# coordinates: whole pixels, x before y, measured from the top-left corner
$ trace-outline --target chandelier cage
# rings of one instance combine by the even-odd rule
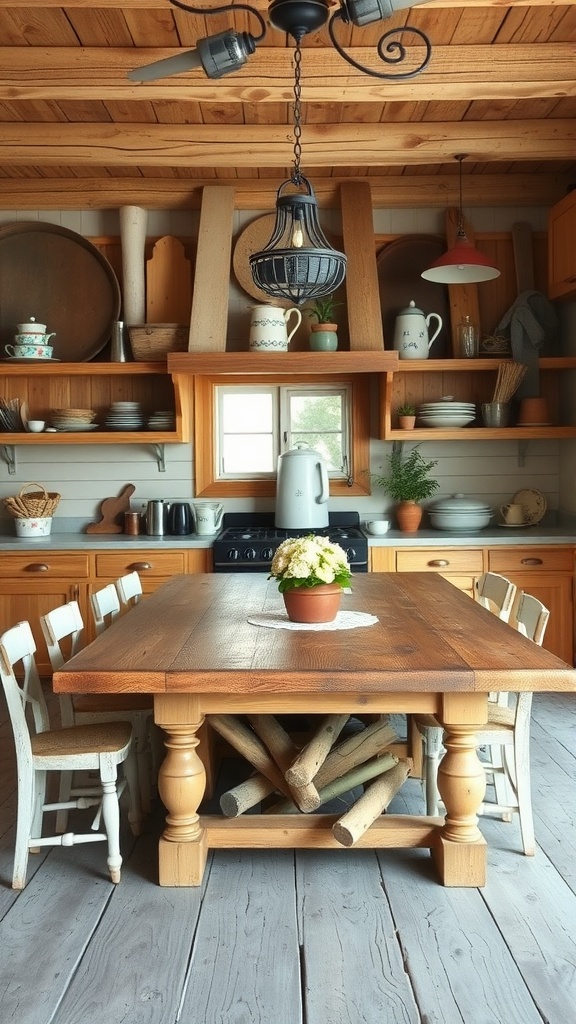
[[[462,165],[467,154],[460,154],[455,157],[459,164],[459,195],[458,224],[456,238],[454,244],[428,268],[421,273],[421,277],[436,283],[453,284],[479,283],[500,277],[500,270],[493,266],[489,258],[477,250],[467,237],[464,226]]]
[[[328,33],[333,46],[341,57],[357,70],[380,79],[397,80],[412,78],[427,67],[431,56],[431,43],[421,30],[408,26],[391,29],[384,33],[377,44],[376,52],[382,63],[395,70],[383,71],[360,64],[343,49],[335,34],[335,26],[342,22],[359,28],[387,18],[400,9],[415,6],[429,0],[339,0],[339,9],[331,14],[331,0],[272,0],[268,9],[268,24],[294,38],[294,170],[290,179],[282,183],[277,193],[275,226],[269,243],[249,257],[253,281],[266,294],[275,299],[286,299],[297,305],[332,293],[342,284],[346,271],[346,256],[330,246],[319,224],[317,203],[311,183],[301,174],[301,92],[300,83],[301,55],[300,44],[303,37],[322,28],[328,21]],[[230,12],[246,11],[257,20],[259,35],[228,29],[197,41],[196,48],[130,71],[127,78],[144,83],[200,67],[209,78],[218,79],[243,67],[267,34],[267,25],[260,12],[249,4],[237,3],[208,8],[189,5],[180,0],[169,0],[172,5],[189,13],[205,16]],[[409,35],[420,44],[411,59],[402,40]],[[282,194],[289,184],[304,191]],[[396,68],[406,62],[412,65],[406,70]]]

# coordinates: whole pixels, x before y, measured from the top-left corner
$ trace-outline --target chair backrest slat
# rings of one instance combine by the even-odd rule
[[[486,572],[479,577],[475,586],[475,596],[477,601],[504,621],[509,621],[517,589],[516,585],[502,575],[490,572]]]
[[[30,738],[31,728],[30,717],[26,713],[26,705],[30,704],[32,709],[33,731],[37,733],[48,731],[50,727],[48,712],[36,666],[34,655],[36,647],[30,626],[27,621],[23,621],[5,632],[0,638],[0,675],[5,694],[13,731],[19,771],[24,763],[31,766],[32,758]],[[21,664],[23,676],[21,683],[17,679],[15,668]]]
[[[105,587],[91,595],[91,603],[97,636],[101,633],[116,619],[120,612],[120,605],[118,596],[115,585],[111,583]]]
[[[119,599],[123,606],[129,606],[140,602],[143,592],[140,577],[136,570],[118,579],[115,584]]]
[[[83,647],[83,635],[84,623],[77,601],[72,601],[54,609],[39,618],[51,665],[53,671],[60,669],[70,657],[77,653]],[[59,700],[61,723],[63,727],[70,727],[74,725],[74,709],[72,695],[60,693]]]

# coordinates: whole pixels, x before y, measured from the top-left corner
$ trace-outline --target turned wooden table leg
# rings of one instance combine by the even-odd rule
[[[445,823],[433,852],[443,883],[452,886],[484,886],[486,879],[486,844],[478,827],[477,811],[484,797],[486,786],[485,772],[477,755],[476,731],[486,722],[486,694],[446,694],[444,698],[445,754],[438,771],[438,788],[446,809]]]
[[[198,810],[205,788],[205,769],[197,753],[198,739],[197,732],[205,718],[200,712],[197,699],[185,694],[155,696],[155,719],[165,732],[164,740],[167,752],[159,771],[158,788],[160,796],[167,810],[166,826],[159,843],[159,883],[165,886],[186,886],[199,885],[202,880],[207,854],[205,830],[201,826]]]

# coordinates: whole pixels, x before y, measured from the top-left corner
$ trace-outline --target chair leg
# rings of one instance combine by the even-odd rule
[[[489,746],[489,759],[494,768],[501,771],[493,771],[493,781],[495,796],[495,802],[503,807],[514,806],[516,800],[514,788],[510,783],[504,760],[506,752],[506,748],[498,744]],[[512,821],[512,812],[502,812],[502,820],[507,821]]]
[[[133,726],[134,736],[134,743],[136,754],[139,791],[141,810],[147,814],[151,812],[150,772],[151,762],[151,749],[149,741],[147,728],[149,715],[138,713],[135,717]]]
[[[31,768],[31,774],[20,778],[18,782],[18,800],[16,838],[13,867],[12,888],[19,890],[24,889],[26,882],[27,869],[29,854],[29,843],[31,835],[32,824],[35,805],[36,786],[35,774]]]
[[[128,819],[133,833],[136,837],[141,834],[142,816],[140,799],[141,795],[139,769],[139,760],[133,744],[126,759],[123,763],[123,772],[127,783],[129,799],[129,806]]]
[[[523,739],[517,734],[514,749],[514,766],[516,794],[524,854],[528,856],[534,856],[536,851],[531,794],[530,763],[529,754],[529,737],[527,733]],[[508,752],[505,748],[504,754],[506,759]]]
[[[73,772],[69,771],[60,771],[60,780],[58,802],[65,803],[71,799],[71,793],[73,782]],[[56,833],[61,834],[66,832],[68,821],[68,810],[62,809],[57,812],[55,829]]]
[[[439,807],[441,800],[437,785],[438,766],[441,759],[443,731],[441,728],[426,728],[424,735],[424,770],[426,793],[426,814],[436,817],[440,814]]]
[[[35,774],[34,797],[30,834],[31,839],[39,838],[42,833],[43,811],[44,805],[46,801],[46,771],[37,770]],[[40,847],[35,848],[29,845],[29,851],[35,853],[39,852]]]
[[[102,802],[102,815],[108,843],[108,856],[107,861],[111,879],[114,884],[120,882],[122,859],[120,852],[120,818],[118,798],[116,786],[116,765],[111,763],[104,755],[101,759],[100,777],[103,791]]]

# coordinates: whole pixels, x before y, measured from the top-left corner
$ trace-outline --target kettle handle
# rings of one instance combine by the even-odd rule
[[[322,460],[317,463],[320,471],[321,492],[318,498],[318,504],[326,503],[329,499],[329,481],[325,462]]]
[[[431,319],[433,318],[438,321],[438,325],[436,330],[432,336],[429,340],[428,345],[428,349],[429,349],[441,330],[443,325],[443,321],[440,315],[435,313],[430,313],[426,318],[426,327],[428,327]]]

